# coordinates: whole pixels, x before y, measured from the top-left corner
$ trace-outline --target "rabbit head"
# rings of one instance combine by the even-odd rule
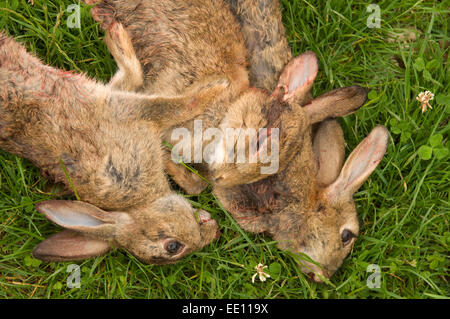
[[[310,92],[318,71],[318,64],[316,55],[309,51],[293,59],[284,69],[280,76],[278,84],[272,93],[257,89],[251,89],[246,91],[233,102],[221,123],[222,131],[232,128],[237,128],[239,132],[230,143],[227,139],[219,148],[222,159],[209,165],[210,179],[215,186],[228,188],[245,183],[253,183],[283,170],[302,147],[304,138],[313,125],[326,119],[344,116],[354,112],[365,103],[367,96],[366,91],[358,86],[336,89],[314,99]],[[242,145],[241,142],[245,143],[246,161],[237,160],[238,151],[236,147]],[[263,161],[250,161],[250,156],[261,159],[260,154],[265,154],[268,158]],[[227,158],[226,163],[223,159],[232,149],[234,158]],[[254,137],[244,132],[256,132],[260,132]],[[261,170],[268,167],[273,169]]]
[[[331,124],[324,122],[320,128],[315,140],[315,149],[322,152],[317,155],[319,167],[319,171],[316,177],[317,190],[310,200],[306,214],[307,218],[301,219],[302,227],[305,227],[304,237],[296,242],[304,245],[295,249],[304,253],[321,265],[319,267],[307,261],[303,263],[303,270],[314,274],[314,280],[321,281],[321,276],[328,278],[340,267],[344,259],[350,252],[359,233],[359,225],[356,208],[353,199],[353,195],[376,168],[382,159],[386,151],[388,142],[388,130],[383,126],[377,126],[372,131],[356,148],[350,155],[340,170],[343,157],[342,144],[329,141],[338,140],[344,141],[340,137],[340,128],[337,122]],[[325,187],[322,186],[334,179],[335,175],[337,177],[332,183]],[[320,164],[336,158],[326,165]]]
[[[280,224],[273,234],[274,239],[278,241],[278,248],[291,252],[297,261],[302,272],[309,274],[314,281],[318,282],[322,282],[324,278],[330,278],[342,264],[344,260],[351,251],[355,240],[359,233],[359,224],[357,214],[354,203],[351,201],[343,203],[333,203],[327,198],[323,198],[322,200],[315,202],[316,207],[312,206],[299,212],[299,208],[294,205],[286,208],[285,212],[282,212],[280,216]],[[289,226],[281,226],[281,223],[290,223]]]
[[[37,210],[42,213],[50,220],[56,224],[65,228],[65,230],[45,240],[34,249],[33,254],[36,258],[51,261],[63,261],[83,259],[103,255],[114,247],[124,249],[144,263],[155,264],[168,264],[173,263],[188,254],[202,248],[209,243],[216,237],[217,223],[211,219],[208,213],[203,211],[196,213],[186,199],[177,195],[169,195],[158,199],[146,207],[138,208],[134,211],[122,212],[106,212],[86,202],[54,200],[43,202],[36,205]]]

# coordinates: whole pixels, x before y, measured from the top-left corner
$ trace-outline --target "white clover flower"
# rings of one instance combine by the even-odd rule
[[[260,281],[264,282],[268,278],[270,278],[270,275],[263,270],[269,266],[264,265],[260,263],[254,268],[258,271],[252,277],[252,283],[256,282],[255,281],[256,276],[259,275],[259,277]]]
[[[432,109],[432,107],[429,102],[430,101],[434,99],[434,95],[433,93],[429,91],[424,91],[426,92],[422,92],[415,98],[421,103],[422,113],[424,113],[428,108]]]

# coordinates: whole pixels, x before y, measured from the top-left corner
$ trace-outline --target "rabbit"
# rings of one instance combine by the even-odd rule
[[[339,267],[352,248],[359,231],[359,224],[352,195],[376,167],[386,151],[388,140],[388,132],[384,126],[377,126],[363,142],[352,152],[344,166],[345,154],[345,142],[342,129],[337,120],[329,119],[312,126],[303,148],[286,171],[253,184],[240,186],[233,189],[215,189],[216,194],[222,203],[231,213],[241,227],[248,231],[257,233],[268,232],[279,242],[278,246],[297,254],[302,271],[309,273],[314,281],[321,282],[326,278],[330,278]],[[250,69],[253,75],[251,84],[271,91],[274,82],[283,68],[283,61],[290,59],[291,53],[286,40],[281,18],[279,1],[261,0],[256,1],[240,0],[227,0],[240,21],[249,51]],[[302,258],[302,254],[308,255],[316,264]],[[312,97],[308,94],[306,100]]]
[[[344,156],[343,140],[339,124],[334,120],[328,120],[320,123],[313,142],[312,136],[305,138],[303,147],[286,169],[280,173],[255,183],[229,188],[215,189],[215,194],[222,204],[244,230],[256,233],[266,232],[276,240],[280,249],[290,251],[298,256],[302,271],[310,274],[315,281],[320,282],[334,274],[351,250],[359,232],[359,225],[355,205],[352,198],[354,193],[377,167],[386,151],[389,136],[385,126],[377,126],[355,149],[341,168]],[[316,264],[302,258],[302,254],[308,255]]]
[[[287,41],[281,14],[281,9],[279,0],[226,0],[240,24],[248,52],[250,79],[251,85],[266,90],[273,90],[283,68],[292,58],[292,54]],[[319,166],[317,179],[328,186],[337,176],[330,175],[327,166],[342,167],[345,153],[344,146],[345,142],[342,131],[337,120],[330,120],[325,122],[320,130],[318,129],[319,123],[313,126],[313,137],[314,141],[321,139],[326,143],[327,138],[333,143],[328,143],[328,148],[333,147],[340,147],[335,153],[342,155],[337,157],[331,157],[326,161],[319,163],[318,150],[319,143],[313,142],[315,159]],[[329,136],[326,138],[321,136],[326,132]]]
[[[226,145],[218,143],[219,147],[206,149],[204,139],[201,146],[210,162],[193,163],[194,167],[212,183],[213,187],[228,187],[255,182],[284,169],[301,147],[303,137],[311,125],[325,119],[351,114],[365,103],[367,94],[363,88],[356,86],[338,89],[310,101],[307,106],[301,107],[318,71],[317,59],[314,53],[307,52],[291,60],[280,76],[277,87],[270,93],[250,86],[246,46],[240,27],[228,5],[222,0],[170,0],[159,2],[136,0],[131,1],[115,0],[106,0],[98,2],[91,10],[92,15],[106,31],[106,44],[116,61],[129,61],[122,64],[131,65],[140,64],[140,68],[121,67],[112,80],[116,86],[121,87],[137,84],[132,91],[152,94],[161,89],[176,94],[182,93],[187,85],[213,77],[225,79],[229,84],[228,89],[217,97],[201,115],[164,131],[162,139],[172,144],[179,145],[180,138],[172,135],[177,128],[186,128],[191,136],[195,135],[196,123],[201,122],[200,132],[211,128],[245,130],[266,128],[266,135],[251,136],[245,141],[246,157],[259,155],[261,150],[267,149],[274,135],[278,134],[280,143],[278,167],[270,173],[262,173],[262,168],[267,166],[263,161],[238,163],[234,160],[229,163],[224,161],[224,155],[229,155]],[[193,194],[202,190],[205,185],[196,186],[200,179],[186,172],[183,166],[175,164],[166,153],[165,169],[187,193]],[[182,153],[173,152],[187,162],[192,162]],[[195,141],[188,140],[189,147],[195,152]],[[231,138],[231,145],[236,144],[239,136]],[[122,53],[135,51],[135,57]],[[249,145],[256,145],[257,149],[251,149]],[[94,1],[84,1],[90,5]],[[162,108],[159,112],[166,114]]]
[[[51,200],[38,203],[35,208],[51,221],[65,229],[38,244],[33,251],[34,257],[48,261],[60,261],[79,260],[102,255],[114,248],[124,249],[145,263],[156,264],[174,263],[184,256],[209,244],[217,236],[218,224],[205,212],[196,212],[185,198],[171,190],[164,170],[160,135],[165,123],[171,125],[181,118],[201,114],[211,99],[227,87],[226,83],[212,82],[189,89],[182,95],[168,97],[133,93],[113,90],[110,86],[95,82],[83,75],[56,69],[42,64],[38,59],[26,52],[25,48],[1,31],[0,41],[0,149],[30,160],[55,180],[75,190],[83,201]],[[171,123],[152,122],[152,112],[156,106],[172,109]]]

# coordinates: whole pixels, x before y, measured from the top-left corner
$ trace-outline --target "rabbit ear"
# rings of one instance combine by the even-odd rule
[[[367,101],[367,93],[365,89],[359,86],[352,86],[350,87],[340,88],[329,92],[313,100],[308,104],[303,107],[308,117],[311,124],[317,123],[329,118],[342,117],[355,112],[358,109]]]
[[[377,126],[372,131],[357,147],[350,155],[345,163],[337,180],[324,191],[325,197],[332,202],[343,202],[351,200],[353,195],[376,168],[382,159],[386,151],[388,142],[388,130],[383,126]]]
[[[290,61],[284,69],[280,77],[277,87],[274,92],[277,97],[281,90],[281,92],[284,101],[290,102],[303,99],[309,92],[312,86],[318,71],[318,64],[317,57],[314,52],[308,51]]]
[[[33,251],[33,256],[38,259],[46,261],[50,261],[54,262],[59,261],[71,261],[87,259],[88,258],[100,256],[107,253],[111,248],[109,242],[88,237],[76,232],[68,230],[64,230],[51,236],[36,246]]]
[[[328,120],[320,123],[314,136],[313,145],[314,154],[318,169],[316,177],[317,181],[321,187],[327,186],[334,182],[338,177],[344,163],[345,153],[345,142],[342,129],[337,120]]]
[[[106,212],[90,204],[79,201],[51,200],[49,201],[45,201],[37,204],[36,208],[39,212],[44,214],[49,220],[62,227],[86,234],[105,241],[112,240],[114,236],[117,226],[116,220],[119,220],[118,215],[121,213]]]

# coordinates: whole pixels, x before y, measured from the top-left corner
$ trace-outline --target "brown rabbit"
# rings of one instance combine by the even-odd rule
[[[299,257],[304,272],[311,273],[314,280],[322,282],[322,276],[329,277],[336,271],[353,246],[354,240],[358,236],[359,225],[353,201],[351,196],[375,168],[386,150],[388,133],[384,127],[379,126],[353,151],[343,168],[345,155],[344,138],[341,127],[336,120],[327,120],[313,126],[311,134],[314,161],[310,150],[305,147],[284,174],[279,174],[254,184],[237,187],[232,191],[228,189],[217,191],[218,196],[243,228],[255,232],[268,231],[279,243],[279,247],[297,253],[305,253],[321,265],[320,267]],[[249,51],[251,64],[252,84],[270,90],[282,69],[282,64],[290,55],[281,19],[279,1],[275,0],[227,0],[240,21]],[[301,175],[301,182],[297,181]]]
[[[29,159],[55,180],[72,186],[83,201],[48,201],[37,204],[35,208],[52,221],[67,229],[47,239],[36,247],[33,253],[36,258],[53,261],[64,261],[88,258],[106,253],[113,247],[123,248],[144,262],[157,264],[172,263],[189,253],[201,248],[211,242],[216,235],[218,224],[205,212],[196,213],[187,200],[172,191],[163,171],[161,143],[159,129],[151,120],[155,106],[172,108],[171,126],[180,118],[193,117],[202,113],[209,100],[226,87],[223,83],[209,83],[204,88],[198,87],[187,90],[184,96],[163,97],[114,91],[108,86],[95,82],[83,76],[45,66],[16,42],[0,32],[0,148],[12,153]],[[70,178],[69,182],[64,169]]]
[[[264,161],[253,162],[249,160],[239,163],[233,147],[241,136],[232,136],[227,146],[219,139],[219,147],[207,148],[207,140],[200,141],[201,157],[198,162],[194,157],[194,166],[217,187],[226,187],[255,182],[282,170],[302,146],[303,137],[311,125],[330,117],[344,116],[357,110],[366,101],[366,91],[356,86],[335,90],[311,101],[308,94],[318,70],[317,57],[310,51],[292,60],[286,67],[279,80],[277,88],[270,93],[250,87],[246,60],[247,52],[239,26],[226,3],[221,0],[175,0],[158,2],[137,0],[132,1],[116,0],[103,0],[91,10],[94,18],[100,21],[107,32],[106,42],[119,67],[118,75],[111,82],[117,87],[130,89],[130,84],[136,83],[135,90],[151,94],[162,90],[181,95],[189,84],[203,82],[211,78],[223,78],[230,82],[228,89],[217,97],[201,115],[180,125],[188,131],[191,137],[198,131],[204,133],[211,128],[240,130],[244,131],[266,129],[265,133],[247,137],[243,133],[246,158],[260,156],[278,134],[280,147],[275,170],[264,174],[262,168],[268,167]],[[199,179],[191,179],[183,167],[167,159],[165,168],[183,188],[191,193],[203,189],[195,186]],[[173,135],[178,126],[163,131],[163,139],[176,145],[183,144],[183,152],[173,152],[189,163],[193,161],[186,153],[186,149],[196,150],[196,140],[181,141],[179,136]],[[164,109],[158,108],[162,118],[170,117]],[[135,58],[122,52],[135,52]],[[307,99],[310,104],[302,107]],[[200,128],[196,127],[196,122],[201,124]],[[270,157],[278,154],[271,152]],[[229,153],[229,144],[233,153]],[[211,161],[202,161],[205,157]]]
[[[374,169],[383,156],[387,141],[385,129],[379,126],[360,146],[351,157],[342,171],[344,175],[341,179],[352,177],[345,186],[349,193],[339,188],[339,194],[331,194],[331,189],[337,189],[338,182],[333,188],[325,188],[339,176],[343,162],[343,135],[336,121],[326,121],[320,125],[315,136],[314,146],[316,157],[313,153],[311,124],[320,122],[327,117],[341,116],[359,107],[365,100],[365,92],[360,88],[354,87],[335,90],[311,101],[310,89],[317,71],[317,61],[313,53],[308,52],[290,62],[281,74],[277,87],[269,97],[263,92],[251,90],[238,97],[236,102],[228,106],[224,116],[218,124],[232,127],[253,124],[258,128],[271,120],[288,128],[294,127],[290,134],[296,137],[297,146],[287,147],[293,154],[293,160],[286,162],[287,168],[279,170],[278,174],[268,177],[260,173],[256,183],[247,183],[251,179],[246,176],[246,166],[242,164],[230,167],[228,171],[221,170],[222,175],[229,172],[224,181],[213,180],[215,193],[244,229],[254,232],[268,231],[279,241],[280,248],[290,250],[296,253],[306,253],[322,265],[323,270],[311,263],[304,262],[304,270],[317,273],[314,279],[319,280],[321,275],[330,277],[340,265],[351,248],[354,236],[358,235],[358,222],[351,196]],[[107,44],[118,61],[127,60],[116,56],[132,49],[117,49],[117,43],[128,43],[129,47],[137,41],[133,39],[124,41],[128,32],[138,29],[142,31],[138,41],[146,41],[145,30],[139,28],[152,11],[139,2],[139,10],[121,12],[123,3],[116,2],[113,7],[105,7],[104,3],[94,11],[94,17],[111,17],[112,13],[107,10],[114,10],[114,16],[118,18],[125,16],[129,24],[126,31],[116,23],[109,21],[110,25],[107,29]],[[284,107],[295,113],[296,117],[290,120],[275,113]],[[137,52],[137,57],[127,56],[130,66],[143,59],[140,57],[146,54]],[[260,72],[266,78],[270,78],[266,68],[252,68],[256,77]],[[238,183],[245,184],[235,186],[227,181],[237,176],[242,176]],[[359,167],[353,157],[357,157],[356,161],[369,158],[371,162]],[[133,12],[149,10],[145,15],[132,18]],[[336,158],[335,162],[328,160],[321,150],[328,151],[331,158]],[[213,116],[221,113],[213,113],[206,110],[205,114],[217,121]],[[341,204],[348,207],[344,213],[340,213]],[[125,74],[124,69],[119,62],[120,74]],[[335,200],[332,195],[343,195]],[[206,165],[208,170],[215,169],[210,165]],[[257,52],[262,48],[257,48],[251,52]],[[189,180],[183,175],[183,181]],[[139,72],[134,76],[139,79]],[[280,145],[287,141],[282,139]],[[202,57],[203,61],[210,57]],[[270,110],[265,114],[264,109]],[[125,77],[134,77],[129,74]]]
[[[321,275],[328,278],[338,269],[352,248],[359,231],[359,225],[355,205],[352,199],[353,194],[369,176],[380,162],[386,150],[388,139],[387,129],[382,126],[376,127],[351,154],[341,169],[340,164],[343,158],[343,144],[336,143],[343,140],[339,137],[333,142],[334,133],[340,131],[340,126],[334,120],[321,123],[314,141],[314,147],[317,151],[317,162],[315,161],[310,138],[305,137],[303,147],[286,169],[280,173],[256,183],[229,188],[215,189],[215,193],[221,202],[243,229],[252,232],[268,232],[278,243],[278,247],[299,255],[302,271],[313,274],[314,281],[322,281]],[[320,265],[304,260],[301,254],[305,254]],[[318,164],[324,164],[318,172]],[[330,159],[335,157],[336,161],[331,162]]]

